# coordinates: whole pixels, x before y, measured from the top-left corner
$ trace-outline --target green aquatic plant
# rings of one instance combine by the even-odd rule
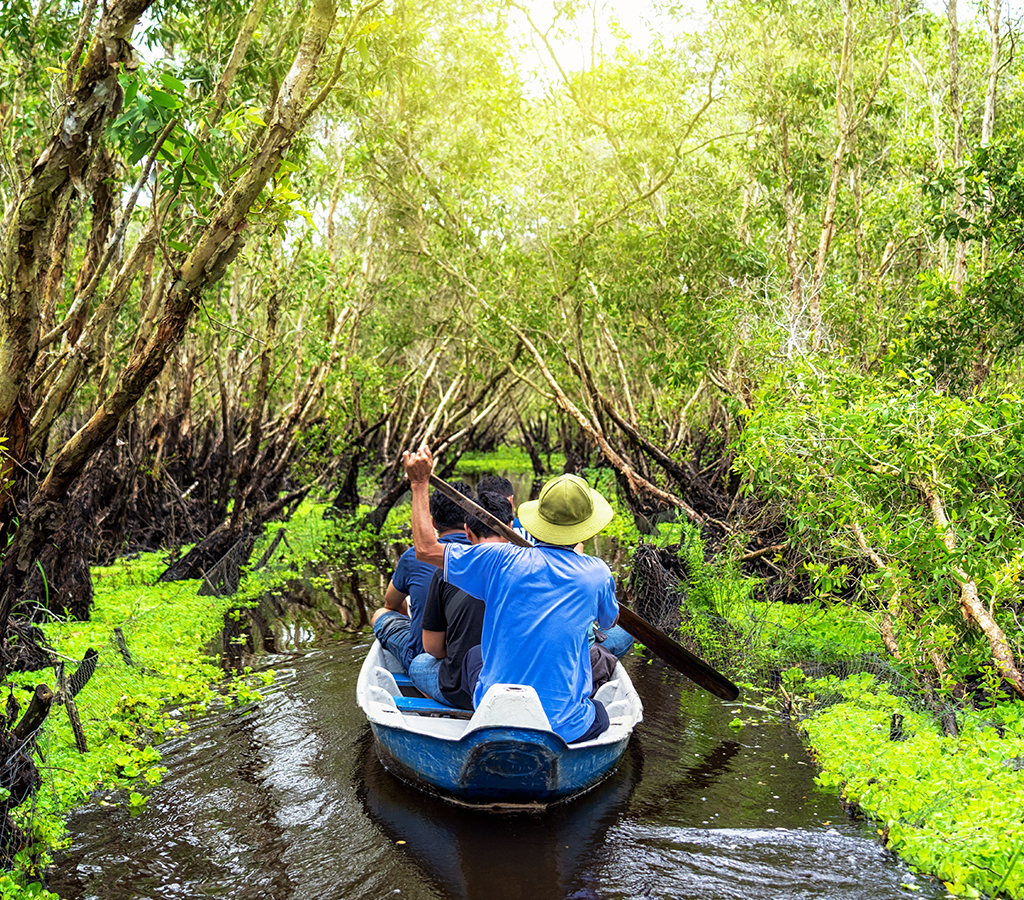
[[[867,672],[833,684],[819,686],[815,680],[807,681],[807,690],[838,690],[842,700],[819,710],[801,723],[822,769],[817,781],[840,792],[875,822],[882,841],[918,871],[939,876],[953,895],[968,897],[991,896],[1024,897],[1024,867],[1021,863],[1021,846],[1024,839],[1024,711],[1018,703],[1002,703],[987,709],[962,712],[959,736],[944,736],[930,715],[921,712]]]
[[[259,689],[273,679],[273,672],[252,673],[248,668],[227,679],[215,656],[208,650],[223,628],[226,615],[245,599],[198,595],[200,581],[157,582],[168,561],[158,552],[119,559],[111,565],[92,568],[95,604],[90,621],[52,620],[44,625],[47,642],[71,672],[90,646],[100,651],[95,673],[75,699],[90,752],[80,753],[66,712],[55,704],[36,738],[46,764],[43,782],[33,801],[11,813],[32,843],[16,857],[16,869],[0,878],[0,898],[55,897],[37,883],[53,849],[63,841],[65,811],[88,802],[98,791],[127,790],[126,802],[133,811],[144,807],[149,789],[160,782],[165,770],[160,764],[160,744],[166,737],[188,731],[190,718],[214,708],[249,704],[260,700]],[[2,687],[3,695],[12,695],[23,704],[37,683],[56,683],[52,671],[13,673]],[[314,542],[314,523],[324,510],[313,506],[304,512],[292,546],[304,554]],[[281,585],[282,577],[300,560],[296,556],[260,580],[260,589]],[[270,545],[269,536],[256,546],[254,557]],[[254,590],[250,584],[240,597],[253,597]]]
[[[528,453],[522,448],[503,445],[496,450],[484,452],[480,451],[469,451],[460,456],[456,468],[457,475],[482,475],[498,472],[518,474],[530,474],[534,470]],[[560,453],[544,454],[544,459],[552,475],[560,473],[565,466],[565,455]]]

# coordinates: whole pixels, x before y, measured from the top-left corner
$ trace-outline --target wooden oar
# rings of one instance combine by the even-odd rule
[[[735,700],[739,694],[739,688],[723,675],[697,657],[676,641],[628,608],[620,604],[619,623],[623,629],[671,666],[714,695],[726,700]],[[512,543],[524,547],[532,546],[524,538],[436,475],[431,474],[429,483],[466,511],[481,520]]]

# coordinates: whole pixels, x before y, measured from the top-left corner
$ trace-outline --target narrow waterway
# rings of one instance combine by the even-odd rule
[[[589,794],[539,814],[494,813],[457,808],[408,787],[383,770],[374,753],[370,731],[354,701],[354,685],[367,642],[308,647],[262,659],[278,676],[262,702],[196,720],[187,734],[160,745],[168,776],[151,791],[143,811],[131,816],[122,798],[101,798],[69,819],[71,845],[53,862],[48,886],[63,897],[126,900],[138,898],[273,898],[469,898],[473,900],[562,900],[566,898],[658,898],[720,900],[883,900],[904,896],[945,897],[942,888],[915,876],[877,844],[868,825],[847,818],[837,798],[813,785],[814,767],[792,728],[743,705],[726,706],[662,665],[631,656],[626,661],[645,705],[645,717],[618,772]],[[737,715],[750,721],[738,732],[727,724]]]

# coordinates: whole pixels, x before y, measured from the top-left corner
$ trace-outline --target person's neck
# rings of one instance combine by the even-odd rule
[[[506,539],[497,535],[493,535],[485,537],[479,537],[472,532],[467,530],[466,534],[471,544],[476,545],[484,543],[507,543]]]
[[[441,531],[438,531],[438,538],[443,537],[454,534],[466,534],[464,529],[455,528]]]

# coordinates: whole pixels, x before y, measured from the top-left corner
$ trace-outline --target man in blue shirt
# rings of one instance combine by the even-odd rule
[[[593,739],[608,727],[608,716],[602,704],[588,699],[593,686],[587,635],[594,620],[602,628],[611,628],[618,616],[614,579],[604,561],[575,552],[575,545],[597,534],[614,515],[609,503],[577,476],[563,475],[546,484],[537,500],[520,505],[519,518],[538,544],[525,548],[505,543],[489,543],[470,546],[439,544],[430,525],[428,484],[434,461],[428,447],[417,452],[404,454],[403,461],[412,489],[412,530],[417,559],[442,568],[442,578],[486,603],[481,643],[482,666],[474,695],[474,705],[478,706],[491,685],[502,683],[525,684],[535,688],[553,731],[569,743]]]
[[[428,589],[437,567],[418,560],[413,547],[402,555],[385,593],[384,607],[375,611],[371,621],[375,635],[382,645],[398,659],[406,671],[414,658],[424,652],[422,640],[422,618]],[[428,526],[442,546],[449,544],[468,544],[464,526],[466,514],[459,506],[439,492],[435,492],[430,498],[427,512]],[[462,482],[456,482],[453,486],[467,497],[473,498],[472,488]]]
[[[589,643],[592,648],[596,642],[620,659],[634,647],[633,637],[620,626],[614,626],[610,629],[602,630],[597,628],[596,623],[592,623],[589,635]],[[508,498],[510,504],[515,508],[514,488],[510,480],[502,476],[491,474],[482,476],[477,485],[478,496],[488,492],[500,493]],[[515,516],[511,528],[531,543],[535,543],[534,539],[522,525],[519,518]]]

